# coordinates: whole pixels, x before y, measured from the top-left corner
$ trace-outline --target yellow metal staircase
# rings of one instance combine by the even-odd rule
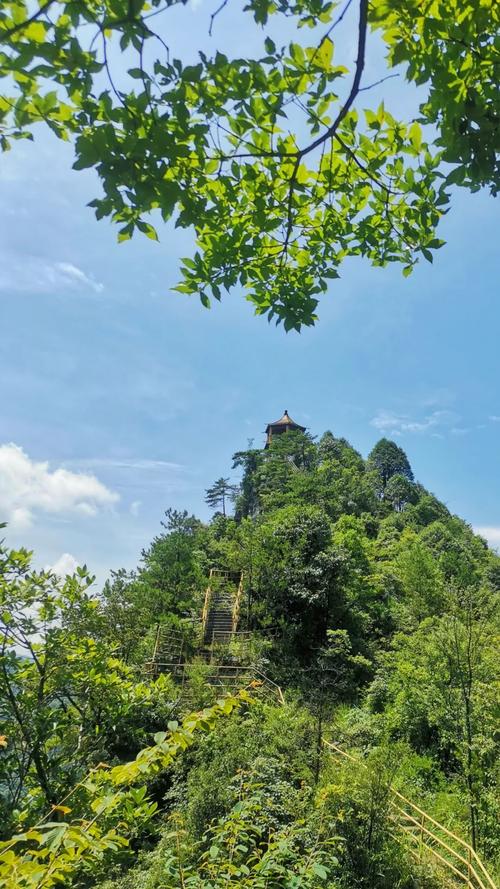
[[[243,574],[241,573],[236,577],[231,572],[217,569],[211,569],[202,614],[202,631],[205,645],[230,642],[237,630],[243,589]],[[235,592],[234,587],[237,582],[237,587]]]
[[[391,810],[390,816],[396,831],[392,836],[405,842],[411,854],[420,861],[426,860],[434,865],[447,880],[449,885],[467,887],[467,889],[497,889],[496,885],[477,854],[470,845],[396,790],[391,788],[390,804]],[[323,739],[324,746],[335,756],[339,756],[349,760],[358,767],[365,768],[363,762],[345,751],[338,745]]]

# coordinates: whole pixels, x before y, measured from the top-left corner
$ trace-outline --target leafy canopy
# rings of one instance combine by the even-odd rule
[[[372,450],[368,458],[368,464],[378,471],[384,488],[393,477],[398,476],[410,482],[413,482],[413,473],[407,457],[403,450],[394,442],[383,437],[375,446]]]
[[[498,38],[499,6],[492,0],[409,2],[359,0],[352,8],[357,43],[352,71],[337,63],[332,36],[353,0],[341,7],[326,0],[249,0],[241,16],[251,16],[264,32],[260,57],[232,58],[219,51],[210,56],[200,51],[197,64],[186,64],[172,54],[159,16],[178,4],[169,0],[7,0],[0,11],[0,74],[5,80],[5,93],[0,98],[0,141],[5,150],[15,138],[32,138],[33,124],[44,121],[60,138],[74,140],[76,169],[95,168],[104,192],[92,202],[97,218],[110,217],[118,226],[118,240],[127,240],[137,231],[156,241],[155,216],[195,232],[197,246],[193,255],[184,259],[179,292],[198,295],[205,306],[236,286],[244,288],[257,313],[282,322],[287,330],[315,323],[318,298],[348,256],[363,256],[379,267],[397,261],[408,275],[421,256],[430,261],[443,242],[436,237],[436,226],[449,201],[448,184],[498,189]],[[365,108],[367,42],[370,29],[379,29],[387,45],[389,69],[402,64],[408,79],[424,87],[419,119],[397,120],[383,104]],[[277,46],[268,32],[270,18],[282,16],[297,34],[286,46]],[[300,40],[303,26],[313,30],[309,41]]]

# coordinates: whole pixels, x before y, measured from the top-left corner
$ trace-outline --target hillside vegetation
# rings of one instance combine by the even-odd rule
[[[391,821],[390,786],[400,791],[471,844],[493,874],[500,857],[498,793],[495,788],[498,764],[498,592],[500,588],[500,559],[467,525],[415,479],[406,454],[394,443],[382,438],[366,460],[345,440],[327,432],[317,441],[306,433],[290,432],[275,438],[268,449],[236,452],[233,463],[243,476],[237,489],[222,477],[206,494],[215,512],[210,523],[171,509],[135,572],[116,571],[97,596],[85,568],[64,580],[31,570],[29,552],[1,550],[0,567],[2,646],[0,661],[0,817],[4,842],[0,854],[0,879],[9,887],[65,885],[111,889],[208,889],[231,886],[259,889],[388,889],[444,886],[442,875],[411,855]],[[199,624],[212,568],[228,573],[210,581],[232,594],[242,577],[238,633],[229,641],[210,641]],[[235,667],[248,691],[216,704],[222,693],[210,683],[217,663]],[[159,624],[167,645],[162,658],[184,662],[182,686],[170,670],[151,662]],[[251,679],[263,674],[283,689],[284,704]],[[332,755],[323,738],[341,746],[353,759]]]

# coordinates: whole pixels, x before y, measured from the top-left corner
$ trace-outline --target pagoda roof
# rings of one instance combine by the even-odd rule
[[[297,429],[305,431],[305,427],[295,422],[289,415],[287,410],[285,410],[283,416],[278,420],[274,422],[268,424],[265,431],[268,433],[270,429],[274,429],[276,427],[288,427],[293,429]]]

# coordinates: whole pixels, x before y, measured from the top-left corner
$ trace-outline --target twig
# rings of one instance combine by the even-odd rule
[[[403,193],[393,189],[388,186],[381,180],[370,172],[368,168],[361,162],[353,150],[335,133],[334,136],[335,139],[363,172],[367,177],[381,188],[388,194],[396,195],[400,195]]]
[[[5,31],[0,30],[0,37],[5,38],[9,38],[14,34],[22,30],[38,19],[40,15],[47,11],[54,1],[55,0],[46,0],[32,16],[9,29]]]
[[[358,92],[366,91],[371,89],[376,86],[390,79],[400,77],[399,73],[395,73],[387,75],[380,79],[364,87],[359,88]]]
[[[360,89],[360,85],[365,62],[366,41],[368,8],[368,0],[360,0],[360,9],[358,31],[358,47],[355,73],[350,93],[346,101],[340,110],[334,122],[326,132],[301,151],[300,156],[301,158],[312,151],[320,145],[326,140],[335,134],[340,124],[347,114],[355,99]]]
[[[210,20],[209,31],[208,29],[209,36],[212,36],[212,32],[213,26],[215,19],[219,14],[228,4],[229,0],[222,0],[222,1],[218,8],[211,15]]]
[[[113,80],[110,69],[107,54],[107,43],[105,34],[103,28],[101,31],[102,36],[103,56],[104,65],[108,78],[111,88],[113,92],[117,98],[126,110],[129,111],[128,107],[121,94],[116,87]]]
[[[339,16],[337,18],[322,37],[310,61],[310,65],[313,62],[318,52],[324,43],[330,36],[330,35],[338,24],[342,21],[350,6],[353,0],[347,0],[347,2]]]
[[[286,260],[288,253],[288,249],[290,238],[293,228],[293,198],[296,178],[301,159],[299,154],[295,162],[289,182],[289,191],[287,203],[287,222],[284,242],[280,265]]]

